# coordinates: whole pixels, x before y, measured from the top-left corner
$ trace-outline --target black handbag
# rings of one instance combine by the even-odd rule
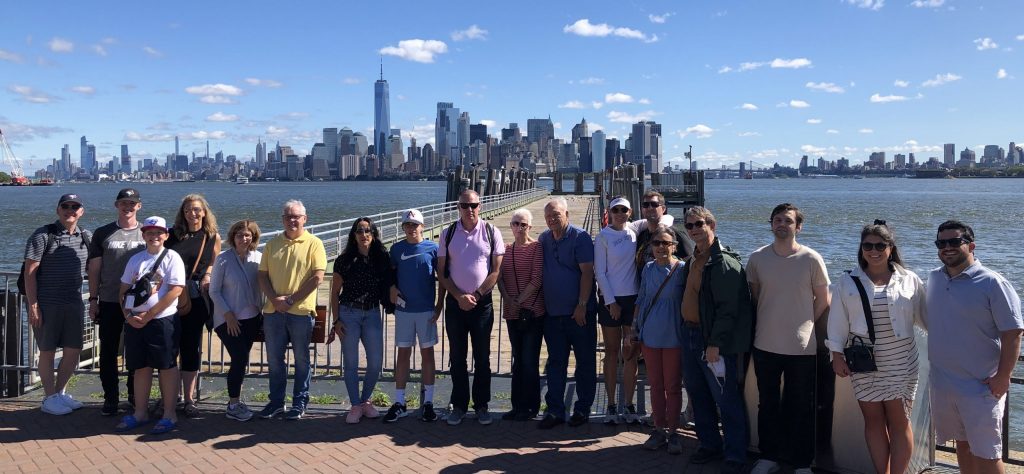
[[[167,252],[165,248],[158,257],[149,271],[140,276],[126,292],[125,296],[133,296],[133,308],[140,306],[148,301],[152,295],[153,287],[153,278],[163,259]]]
[[[858,277],[850,275],[856,286],[860,295],[865,318],[868,328],[870,344],[865,344],[862,337],[858,336],[854,336],[851,341],[849,346],[844,349],[844,355],[847,365],[851,372],[856,373],[875,372],[877,368],[874,356],[873,347],[875,340],[875,333],[873,323],[873,317],[866,291],[862,283]]]

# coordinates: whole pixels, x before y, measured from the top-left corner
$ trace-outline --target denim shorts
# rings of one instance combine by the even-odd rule
[[[431,321],[434,315],[433,311],[410,313],[396,310],[395,315],[395,335],[396,347],[405,348],[413,347],[417,339],[419,340],[419,347],[422,349],[432,347],[438,343],[438,336],[437,323]]]

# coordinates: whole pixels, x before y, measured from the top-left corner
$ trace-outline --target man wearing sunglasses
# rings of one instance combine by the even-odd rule
[[[943,266],[930,272],[926,295],[929,357],[931,365],[931,396],[933,421],[939,442],[956,440],[958,467],[966,474],[1003,472],[1001,435],[1006,395],[1021,346],[1021,338],[1023,327],[1020,297],[1006,278],[982,265],[975,257],[975,234],[971,227],[959,221],[951,220],[939,225],[935,244]]]
[[[804,214],[794,205],[784,202],[773,209],[769,223],[775,241],[753,252],[749,259],[746,270],[756,309],[757,319],[754,339],[753,358],[759,395],[758,420],[758,440],[761,457],[751,470],[751,474],[766,474],[778,471],[780,462],[787,461],[793,466],[795,474],[810,474],[815,452],[815,411],[817,356],[817,344],[815,336],[815,323],[829,307],[828,274],[823,260],[817,252],[796,242],[804,221]]]
[[[59,198],[56,210],[57,221],[37,229],[28,240],[25,253],[24,282],[28,315],[39,349],[39,374],[45,393],[41,408],[45,414],[64,415],[83,406],[63,391],[77,365],[83,344],[84,318],[85,309],[82,299],[81,288],[88,258],[89,232],[78,227],[79,220],[85,211],[78,194],[65,194]],[[57,347],[62,347],[63,356],[55,378],[54,369],[55,352]]]
[[[661,224],[673,230],[677,243],[674,255],[683,261],[694,251],[694,242],[685,234],[680,232],[673,227],[674,217],[667,212],[664,196],[657,191],[649,190],[641,197],[641,213],[644,219],[639,219],[629,224],[637,236],[637,261],[638,275],[647,262],[654,260],[653,250],[649,244],[652,234]]]
[[[753,310],[747,278],[738,255],[720,243],[716,233],[716,219],[706,207],[690,207],[685,214],[685,229],[697,246],[682,271],[684,284],[682,307],[684,326],[682,349],[684,383],[688,396],[692,401],[699,447],[690,458],[691,464],[703,464],[725,457],[720,473],[741,473],[745,465],[749,433],[741,386],[745,371],[745,354],[750,351],[753,322]],[[720,420],[724,437],[718,432]]]

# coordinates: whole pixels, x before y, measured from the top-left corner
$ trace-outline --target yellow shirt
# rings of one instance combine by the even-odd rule
[[[291,295],[317,271],[326,271],[326,252],[321,239],[305,231],[294,241],[281,234],[269,241],[263,251],[263,256],[259,266],[259,271],[268,273],[271,284],[275,292],[280,295]],[[296,300],[288,312],[296,315],[307,316],[315,311],[317,295],[317,290],[302,299]],[[262,310],[268,314],[276,311],[269,299]]]

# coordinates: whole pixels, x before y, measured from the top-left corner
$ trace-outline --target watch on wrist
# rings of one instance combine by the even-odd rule
[[[291,295],[285,298],[286,305],[287,303],[289,306],[294,305],[294,300]]]

